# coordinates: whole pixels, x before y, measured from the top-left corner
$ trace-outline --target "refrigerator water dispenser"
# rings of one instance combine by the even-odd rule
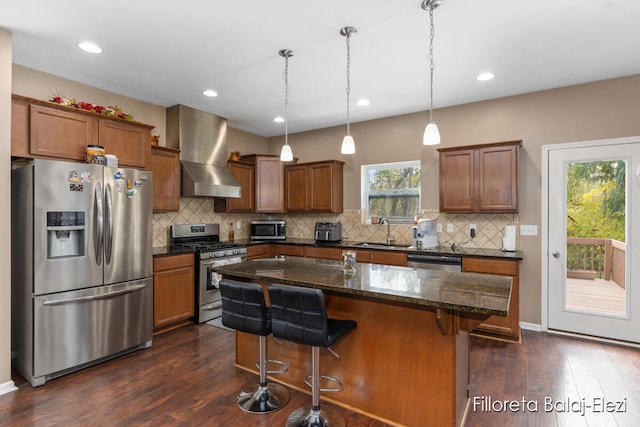
[[[84,212],[47,212],[47,258],[52,259],[56,258],[84,256],[85,227],[84,216]]]

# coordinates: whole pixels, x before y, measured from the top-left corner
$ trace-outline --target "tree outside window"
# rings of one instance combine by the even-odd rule
[[[419,214],[421,204],[420,197],[421,180],[420,161],[415,161],[370,165],[362,165],[362,206],[368,220],[372,215],[389,218],[398,222],[413,222],[413,217]]]

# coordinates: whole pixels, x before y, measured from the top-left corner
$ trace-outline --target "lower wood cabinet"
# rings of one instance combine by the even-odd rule
[[[520,342],[519,313],[519,260],[504,260],[463,257],[462,268],[462,272],[469,272],[510,276],[513,280],[511,297],[508,316],[504,317],[496,316],[492,316],[486,320],[473,331],[474,334],[511,341]]]
[[[153,258],[154,274],[153,278],[154,286],[153,323],[154,333],[165,331],[189,323],[195,314],[194,254],[188,254],[160,256]]]
[[[246,260],[249,260],[263,258],[267,258],[271,256],[270,254],[271,250],[270,251],[271,244],[260,244],[256,245],[248,245],[246,249]]]
[[[271,244],[272,256],[277,256],[281,255],[288,256],[295,256],[304,257],[304,247],[296,245],[276,244]]]
[[[342,248],[334,247],[304,246],[304,257],[335,260],[341,260],[342,254]]]
[[[390,251],[356,250],[356,262],[400,266],[408,266],[407,255],[405,252]]]

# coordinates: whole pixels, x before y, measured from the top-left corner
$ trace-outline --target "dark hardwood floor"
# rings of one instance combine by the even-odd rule
[[[0,425],[5,426],[257,426],[282,426],[289,412],[310,402],[310,395],[291,390],[291,400],[283,409],[274,413],[260,416],[243,413],[234,403],[238,390],[251,388],[257,381],[257,376],[234,367],[234,333],[203,324],[188,326],[154,337],[153,346],[48,382],[42,387],[33,388],[16,374],[13,379],[20,390],[0,396]],[[640,426],[640,350],[527,331],[523,331],[522,344],[511,344],[471,337],[471,406],[466,426]],[[624,402],[623,413],[599,413],[592,408],[587,408],[584,414],[559,407],[557,401],[585,402],[590,405],[594,398]],[[345,417],[347,426],[380,427],[386,424],[338,407]],[[496,401],[517,401],[522,408],[523,399],[527,407],[518,411],[497,411]],[[553,399],[554,411],[545,411],[545,398]],[[533,411],[532,402],[537,402],[537,411]],[[474,398],[477,403],[473,411]]]

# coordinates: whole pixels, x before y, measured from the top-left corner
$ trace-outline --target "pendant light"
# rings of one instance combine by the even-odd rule
[[[423,139],[423,145],[436,145],[440,144],[440,134],[437,126],[433,121],[432,115],[433,111],[433,86],[434,64],[433,54],[434,30],[434,24],[433,13],[434,9],[442,3],[442,0],[422,0],[422,9],[429,11],[430,26],[429,51],[430,75],[430,94],[429,117],[429,122],[425,129]]]
[[[288,61],[291,56],[293,56],[293,51],[288,49],[284,49],[279,51],[279,55],[285,59],[285,67],[283,76],[285,84],[284,111],[285,135],[285,142],[281,149],[280,160],[283,161],[293,161],[293,156],[291,147],[288,143],[288,97],[289,93],[288,76]]]
[[[347,55],[347,65],[346,69],[347,83],[346,89],[347,107],[347,133],[343,139],[341,149],[342,154],[355,154],[355,143],[353,138],[350,133],[350,62],[351,58],[350,55],[350,36],[357,33],[357,28],[350,26],[341,28],[340,33],[341,35],[346,37]]]

